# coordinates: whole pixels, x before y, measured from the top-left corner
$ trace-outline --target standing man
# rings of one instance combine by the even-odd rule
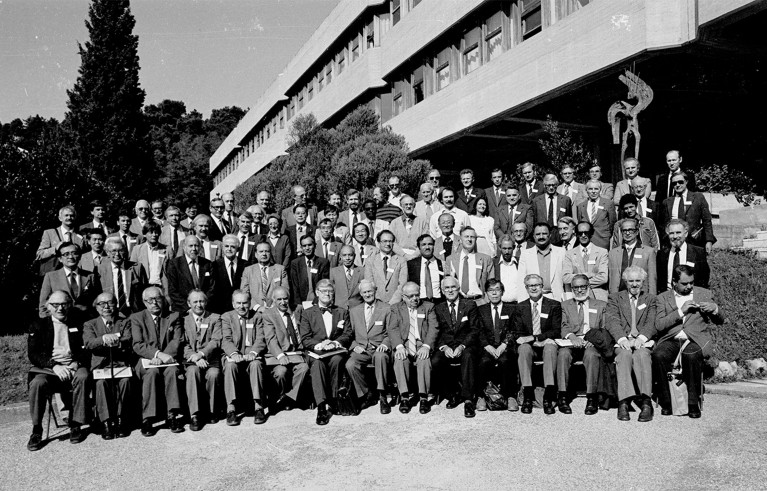
[[[187,236],[183,241],[184,254],[168,261],[166,271],[166,275],[168,286],[168,296],[171,301],[171,307],[174,312],[185,313],[188,309],[187,299],[189,292],[195,289],[203,291],[209,299],[213,298],[216,286],[212,262],[200,256],[200,240],[195,236]]]
[[[357,189],[351,188],[346,193],[347,209],[341,211],[338,221],[345,224],[349,228],[350,232],[356,224],[366,220],[365,214],[361,208],[360,192]]]
[[[267,216],[267,225],[270,231],[265,236],[266,241],[270,244],[272,258],[276,264],[280,264],[287,268],[292,257],[295,248],[288,235],[281,232],[282,228],[281,218],[276,215]]]
[[[441,174],[437,169],[433,169],[428,173],[427,180],[432,186],[433,190],[434,196],[438,196],[443,188],[440,185]]]
[[[230,232],[229,223],[225,220],[223,215],[225,208],[223,200],[218,197],[214,197],[210,202],[210,217],[212,222],[207,233],[212,241],[220,241],[222,237]]]
[[[354,248],[355,254],[355,264],[359,267],[364,267],[364,264],[368,258],[373,256],[377,252],[377,248],[373,245],[373,241],[369,237],[369,228],[367,224],[363,223],[358,223],[353,229],[352,239],[350,245]]]
[[[601,168],[598,164],[593,164],[588,170],[589,179],[599,181],[601,185],[600,196],[609,200],[612,200],[614,196],[614,188],[612,184],[603,182],[601,180],[602,177]]]
[[[312,225],[317,223],[317,206],[309,206],[306,201],[306,189],[302,186],[293,186],[293,204],[282,210],[282,231],[285,232],[289,226],[290,227],[296,224],[295,209],[296,205],[305,205],[306,217],[305,223]]]
[[[388,201],[388,194],[380,187],[375,187],[373,191],[373,198],[375,201],[377,208],[375,215],[376,219],[383,222],[385,227],[394,219],[401,215],[402,211],[400,207]],[[389,186],[391,190],[398,192],[394,202],[398,204],[400,195],[399,190],[399,179],[395,177],[391,177]],[[371,219],[371,215],[366,211],[367,219]]]
[[[591,238],[593,234],[593,226],[588,222],[582,221],[576,227],[576,236],[578,240],[578,246],[566,252],[564,257],[562,278],[565,291],[565,298],[572,298],[573,292],[570,287],[576,275],[583,275],[588,279],[589,287],[586,293],[589,298],[596,299],[606,303],[608,296],[607,288],[608,284],[608,251],[591,243]]]
[[[401,208],[400,203],[400,199],[402,195],[401,189],[400,178],[397,176],[391,176],[388,181],[388,186],[389,190],[387,202],[392,205],[396,207]]]
[[[154,200],[151,204],[150,208],[152,213],[152,221],[153,221],[162,227],[165,223],[163,218],[164,216],[164,202],[161,200]]]
[[[104,249],[106,235],[101,228],[93,228],[85,231],[85,235],[88,245],[88,251],[83,254],[80,259],[80,267],[84,270],[96,273],[102,261],[108,260]]]
[[[107,236],[107,239],[114,237],[118,237],[123,243],[128,257],[130,257],[134,248],[145,240],[142,234],[143,228],[139,229],[138,233],[134,232],[130,230],[131,224],[131,220],[127,211],[120,211],[117,222],[118,227],[117,231]]]
[[[642,217],[652,219],[654,222],[660,219],[660,209],[659,202],[650,200],[645,191],[650,188],[650,179],[638,176],[631,180],[632,189],[634,190],[634,195],[637,199],[637,214]],[[620,215],[621,210],[619,205],[618,211]]]
[[[575,181],[575,170],[571,165],[567,164],[561,168],[560,172],[563,182],[557,188],[557,193],[569,197],[572,203],[572,216],[576,216],[576,207],[587,198],[585,185]]]
[[[638,200],[636,196],[628,195],[624,195],[621,199],[618,207],[624,218],[616,222],[614,226],[611,242],[612,248],[623,247],[623,237],[621,231],[621,226],[624,221],[628,219],[637,221],[638,225],[638,236],[637,240],[639,244],[650,247],[656,251],[659,249],[659,239],[655,223],[652,218],[641,216],[638,212]]]
[[[103,231],[105,237],[114,231],[112,228],[108,227],[105,220],[106,214],[106,207],[99,201],[92,201],[89,206],[92,218],[90,222],[84,224],[79,227],[79,231],[82,233],[86,233],[90,229],[98,229]]]
[[[343,241],[334,235],[334,228],[333,221],[328,218],[323,218],[319,224],[319,229],[315,237],[317,244],[317,256],[328,260],[331,268],[336,267],[339,262],[339,258],[340,250],[343,245]]]
[[[262,190],[257,193],[256,201],[257,205],[261,206],[267,218],[270,215],[275,214],[276,210],[274,208],[273,203],[273,199],[272,194],[268,191]]]
[[[273,263],[269,244],[261,241],[256,247],[255,256],[257,263],[246,266],[238,284],[241,291],[250,295],[251,301],[250,308],[256,311],[262,308],[270,307],[273,294],[277,288],[289,288],[287,271],[282,265]]]
[[[407,281],[414,283],[419,286],[419,299],[433,303],[437,303],[443,299],[440,283],[444,273],[442,261],[438,259],[434,256],[434,248],[435,240],[428,234],[424,234],[417,238],[417,243],[419,250],[419,257],[412,259],[407,262]]]
[[[238,257],[244,261],[251,262],[254,260],[256,245],[260,238],[260,234],[253,233],[252,228],[254,220],[253,216],[248,211],[241,213],[236,222],[236,232],[231,232],[237,234],[238,246]]]
[[[524,181],[519,187],[519,192],[522,204],[531,204],[537,196],[544,194],[544,189],[542,183],[536,179],[536,170],[534,165],[530,162],[523,163],[521,168]]]
[[[77,214],[73,206],[64,206],[59,210],[58,217],[61,225],[54,229],[48,229],[44,231],[41,241],[36,254],[36,259],[40,264],[39,274],[43,277],[46,273],[56,269],[56,260],[54,257],[60,243],[67,242],[75,244],[82,249],[85,244],[82,236],[75,231],[74,226]]]
[[[313,237],[309,236],[304,236],[300,242],[302,255],[291,261],[288,274],[288,278],[293,305],[298,305],[304,303],[311,304],[315,298],[314,292],[318,283],[323,279],[328,279],[330,271],[330,262],[315,255],[315,242]]]
[[[605,198],[600,197],[600,182],[595,180],[591,180],[586,183],[586,191],[588,198],[586,201],[580,203],[576,208],[577,213],[576,217],[578,221],[586,221],[592,224],[594,232],[592,242],[598,247],[605,249],[609,249],[614,226],[617,220],[614,204]],[[616,207],[620,201],[615,203]]]
[[[180,246],[187,234],[187,230],[184,230],[180,222],[180,217],[181,213],[178,207],[171,205],[165,210],[165,220],[159,240],[169,248],[169,257],[175,257],[182,254],[182,249]]]
[[[231,305],[231,296],[237,288],[241,288],[242,279],[246,270],[250,266],[250,262],[243,260],[238,257],[239,244],[236,235],[228,234],[223,237],[222,243],[223,255],[212,262],[213,277],[215,286],[212,300],[208,301],[208,309],[217,314],[222,314],[230,309]]]
[[[566,252],[574,248],[577,244],[577,239],[575,235],[576,221],[571,217],[567,216],[559,219],[557,226],[559,233],[559,237],[560,241],[557,245],[563,248]]]
[[[519,278],[519,262],[521,254],[521,248],[515,244],[514,239],[508,235],[503,235],[499,242],[500,256],[493,259],[495,275],[495,279],[501,282],[503,287],[501,300],[505,303],[513,305],[524,299],[521,291],[523,278]]]
[[[491,172],[491,181],[492,185],[484,190],[484,192],[487,198],[488,208],[488,214],[493,218],[496,223],[498,222],[498,210],[506,207],[507,203],[506,196],[506,192],[503,186],[503,171],[499,168],[494,168]]]
[[[146,271],[142,265],[127,260],[127,254],[124,244],[118,238],[108,238],[106,248],[110,261],[101,262],[98,274],[102,291],[111,293],[117,298],[117,310],[126,317],[142,311],[145,307],[142,301],[142,292],[148,284],[148,277]]]
[[[679,219],[672,219],[666,226],[666,234],[669,239],[670,247],[664,247],[658,254],[657,263],[658,291],[662,292],[673,288],[672,281],[673,271],[676,266],[683,265],[694,268],[694,286],[707,289],[709,285],[710,270],[707,260],[707,256],[704,249],[687,242],[688,228],[687,222]]]
[[[378,287],[376,291],[376,298],[391,305],[401,302],[401,289],[407,280],[407,268],[406,261],[400,256],[393,254],[393,248],[395,240],[395,235],[386,229],[378,234],[379,252],[368,259],[364,267],[364,279],[371,281]]]
[[[459,248],[460,238],[457,234],[454,233],[455,226],[454,225],[455,221],[452,215],[445,213],[438,217],[438,222],[440,233],[436,236],[435,249],[437,257],[444,262],[453,252]]]
[[[474,187],[474,172],[470,169],[462,169],[459,174],[463,188],[458,194],[455,206],[468,214],[474,210],[476,202],[479,198],[486,198],[484,191]]]
[[[335,302],[337,306],[348,310],[362,303],[362,298],[359,291],[359,285],[363,278],[364,273],[363,269],[355,264],[355,254],[353,246],[345,245],[340,250],[340,264],[330,270],[330,279],[333,283],[335,287]]]
[[[431,183],[428,182],[421,184],[419,191],[419,200],[416,202],[414,210],[416,216],[423,217],[428,223],[434,213],[439,213],[443,208],[442,204],[436,199],[437,193],[435,193],[434,188]]]
[[[511,235],[513,226],[518,223],[527,225],[527,231],[531,231],[534,224],[534,220],[533,211],[530,205],[521,203],[519,190],[512,188],[508,188],[505,195],[507,204],[501,207],[497,210],[497,217],[494,223],[494,228],[497,239],[504,235]]]
[[[181,222],[182,227],[188,230],[193,230],[193,222],[197,214],[197,205],[191,202],[187,203],[184,211],[185,215],[184,219]]]
[[[637,266],[644,270],[647,275],[646,291],[653,295],[657,292],[656,254],[654,249],[648,246],[640,246],[637,241],[638,223],[637,219],[624,219],[620,227],[623,240],[623,246],[609,251],[608,260],[609,292],[612,294],[626,289],[627,285],[622,279],[624,271],[630,266]]]
[[[545,192],[535,197],[532,202],[535,223],[545,222],[549,225],[551,232],[551,243],[559,243],[559,236],[557,226],[559,219],[565,216],[570,216],[572,208],[572,203],[568,197],[561,195],[556,192],[558,181],[555,175],[551,174],[547,174],[543,180],[543,185]]]
[[[674,195],[675,189],[672,181],[675,176],[683,172],[681,166],[683,158],[679,150],[670,150],[666,155],[666,161],[669,171],[656,175],[655,186],[656,192],[655,201],[662,204],[665,199]],[[694,174],[688,170],[684,171],[687,176],[687,188],[691,191],[697,191]]]
[[[225,193],[222,197],[224,204],[224,209],[223,218],[225,222],[227,222],[229,232],[232,232],[237,229],[238,214],[235,210],[235,199],[233,193]]]
[[[81,256],[80,248],[75,244],[68,242],[61,242],[56,253],[58,259],[62,267],[47,273],[44,277],[40,293],[39,314],[42,319],[50,314],[47,305],[47,299],[55,291],[67,291],[72,301],[71,306],[89,316],[93,311],[92,302],[100,292],[98,277],[93,273],[78,267]]]
[[[149,215],[150,207],[149,202],[145,200],[138,200],[135,206],[136,217],[131,220],[130,231],[138,235],[140,235],[142,231],[143,227],[150,219]]]
[[[194,221],[195,236],[200,240],[200,255],[209,260],[213,261],[222,256],[221,239],[214,240],[209,237],[209,232],[213,226],[211,218],[206,215],[198,215]]]
[[[300,242],[303,237],[308,236],[315,237],[315,227],[307,222],[308,216],[308,208],[303,204],[299,204],[294,207],[291,215],[293,218],[293,224],[286,228],[286,233],[289,238],[291,245],[295,245],[294,249],[299,257],[302,253]]]
[[[687,187],[688,179],[685,172],[681,172],[674,175],[671,181],[675,193],[663,201],[663,221],[664,225],[674,218],[686,220],[690,231],[687,240],[694,245],[705,248],[707,254],[711,253],[713,245],[717,240],[713,233],[712,218],[707,201],[702,193],[689,191]]]
[[[488,255],[477,252],[475,248],[477,235],[475,229],[466,226],[461,232],[460,240],[461,248],[448,257],[445,262],[445,275],[455,277],[460,285],[460,296],[468,300],[474,300],[481,304],[486,302],[484,287],[488,279],[494,276],[493,260]]]
[[[545,297],[560,302],[564,300],[564,290],[562,278],[565,253],[563,248],[551,245],[549,227],[546,223],[539,223],[535,226],[533,235],[535,243],[535,247],[523,250],[520,256],[519,277],[524,280],[530,274],[540,275],[543,283],[541,294]]]
[[[627,178],[618,182],[615,187],[615,191],[613,199],[614,206],[618,207],[621,197],[625,195],[634,195],[634,191],[632,188],[632,180],[637,177],[640,169],[640,163],[637,158],[630,157],[625,159],[623,163],[624,175]],[[648,198],[651,192],[650,186],[645,186],[645,196]]]
[[[165,245],[159,242],[161,228],[157,223],[152,221],[147,223],[142,231],[146,241],[134,248],[130,256],[130,261],[141,265],[148,276],[148,284],[162,287],[165,283],[165,268],[167,259],[172,256]]]
[[[456,207],[456,200],[455,191],[449,187],[444,187],[441,192],[440,199],[445,209],[438,214],[436,213],[431,216],[429,230],[433,237],[437,238],[441,236],[439,223],[440,217],[446,214],[451,215],[454,221],[453,233],[458,235],[463,228],[470,225],[468,214],[464,211]]]
[[[417,238],[429,231],[429,220],[423,217],[418,216],[414,213],[415,207],[415,200],[411,196],[402,194],[400,201],[403,211],[403,215],[390,223],[390,230],[396,238],[394,249],[395,253],[402,256],[407,260],[417,258],[419,254],[416,242]]]

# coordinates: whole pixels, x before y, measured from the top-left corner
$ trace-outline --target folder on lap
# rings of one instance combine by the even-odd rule
[[[150,363],[150,359],[143,358],[141,359],[142,367],[146,369],[158,368],[162,368],[172,366],[176,366],[179,364],[176,362],[165,364],[153,365]]]
[[[105,368],[101,369],[94,369],[92,373],[94,380],[111,379],[112,377],[112,370],[109,368]],[[132,372],[131,368],[126,366],[127,367],[114,367],[114,379],[123,378],[129,378],[132,376]]]

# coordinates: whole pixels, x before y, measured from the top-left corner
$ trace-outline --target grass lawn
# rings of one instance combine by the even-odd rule
[[[12,336],[0,336],[0,405],[5,405],[20,402],[27,400],[27,375],[30,365],[27,356],[27,335],[14,335]]]

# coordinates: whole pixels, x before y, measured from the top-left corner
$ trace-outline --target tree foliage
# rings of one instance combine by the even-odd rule
[[[696,185],[700,191],[719,193],[726,195],[731,193],[735,195],[738,200],[746,206],[753,205],[756,197],[757,188],[753,178],[740,170],[731,168],[725,164],[709,164],[704,166],[695,173]]]
[[[574,134],[569,130],[560,128],[559,123],[548,116],[543,126],[546,136],[538,141],[541,149],[546,158],[546,163],[538,166],[541,173],[552,173],[559,176],[561,169],[566,166],[572,166],[576,173],[578,180],[584,183],[588,168],[597,160],[579,135]]]

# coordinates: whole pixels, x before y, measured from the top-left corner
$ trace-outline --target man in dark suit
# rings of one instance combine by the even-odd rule
[[[713,232],[711,211],[703,194],[689,191],[687,187],[688,179],[685,171],[674,175],[671,181],[674,188],[674,195],[667,198],[663,201],[663,221],[664,226],[673,218],[683,219],[688,223],[689,229],[688,242],[700,247],[705,247],[706,253],[710,253],[716,240]]]
[[[419,285],[419,297],[423,300],[436,304],[444,298],[441,289],[441,279],[444,275],[443,262],[434,256],[434,250],[435,240],[428,234],[423,234],[417,238],[417,245],[421,256],[407,261],[407,281],[412,282]]]
[[[474,394],[476,352],[478,341],[478,320],[477,307],[475,301],[459,298],[460,288],[458,280],[451,276],[446,276],[442,281],[441,285],[446,301],[437,305],[435,311],[439,328],[435,349],[432,355],[432,369],[442,386],[439,393],[450,395],[446,408],[451,409],[457,407],[462,399],[464,403],[464,414],[468,419],[475,416]],[[450,375],[448,371],[449,364],[459,362],[461,367],[461,387],[460,396],[455,390],[448,387]]]
[[[590,179],[595,180],[600,182],[601,184],[600,196],[612,201],[614,197],[614,187],[610,182],[601,182],[602,176],[601,168],[598,164],[594,164],[588,168],[588,174]]]
[[[189,292],[195,289],[199,289],[206,293],[209,299],[215,303],[215,280],[213,263],[200,255],[200,240],[195,236],[186,236],[183,244],[184,254],[169,261],[166,272],[166,276],[168,284],[168,295],[171,301],[172,310],[183,314],[188,310],[187,299]]]
[[[118,237],[111,237],[107,240],[106,248],[110,261],[101,262],[98,273],[102,292],[110,292],[114,294],[117,300],[118,311],[127,317],[134,313],[142,311],[144,307],[141,294],[148,283],[148,277],[146,271],[141,264],[128,261],[126,249],[123,242]]]
[[[208,308],[211,312],[222,314],[231,309],[231,296],[235,289],[241,288],[242,280],[245,270],[250,266],[249,262],[238,257],[239,247],[239,243],[236,236],[228,233],[222,240],[223,256],[213,261],[212,265],[215,288],[212,301],[208,301]],[[263,246],[268,250],[268,244]]]
[[[83,338],[84,348],[90,352],[90,370],[109,369],[113,366],[115,371],[122,368],[130,369],[133,353],[132,346],[131,325],[129,321],[118,313],[116,297],[111,293],[101,293],[96,299],[95,304],[99,316],[85,323],[83,329]],[[123,438],[129,436],[130,428],[127,419],[131,398],[132,376],[112,379],[95,379],[95,398],[97,415],[103,426],[102,438],[107,441],[118,437]]]
[[[611,243],[612,248],[623,247],[622,223],[626,220],[637,220],[638,233],[637,240],[640,245],[649,247],[657,251],[660,246],[660,241],[656,225],[653,218],[643,216],[638,213],[638,200],[636,196],[630,195],[624,195],[621,199],[618,207],[623,218],[617,221],[613,228],[613,233]]]
[[[290,237],[286,234],[281,232],[282,228],[282,223],[281,218],[276,215],[271,215],[267,217],[267,225],[269,230],[265,237],[266,242],[271,246],[271,255],[275,264],[280,264],[287,270],[290,260],[294,257],[295,243],[290,241]]]
[[[134,248],[145,241],[142,233],[143,227],[136,232],[131,231],[131,220],[127,211],[120,211],[117,222],[118,227],[116,231],[107,236],[107,240],[113,237],[117,237],[124,244],[126,251],[126,258],[130,258]]]
[[[289,241],[295,252],[295,254],[291,259],[296,257],[302,255],[301,243],[300,242],[304,236],[310,236],[316,240],[315,235],[315,226],[307,222],[308,215],[307,214],[308,209],[305,204],[295,205],[291,215],[294,217],[293,224],[287,227],[285,231],[289,238]]]
[[[525,204],[520,202],[520,191],[514,188],[507,188],[505,196],[506,202],[497,209],[494,225],[494,231],[498,240],[504,235],[511,235],[513,226],[518,223],[522,223],[526,225],[528,233],[532,231],[534,223],[533,211],[530,204]]]
[[[330,270],[330,279],[333,283],[335,287],[335,304],[340,307],[348,310],[364,302],[359,292],[359,286],[364,274],[363,269],[355,264],[355,254],[353,246],[345,245],[339,251],[340,262],[339,266],[335,267]]]
[[[315,248],[315,239],[311,236],[304,236],[301,240],[302,255],[291,261],[289,269],[288,277],[293,305],[298,305],[308,301],[309,305],[315,298],[314,290],[320,280],[329,278],[330,268],[330,263],[325,259],[317,257],[314,252]]]
[[[562,312],[560,302],[543,297],[543,280],[538,274],[528,274],[524,279],[524,285],[529,298],[519,303],[513,312],[512,324],[516,330],[512,339],[516,340],[518,366],[524,397],[521,412],[530,415],[535,397],[532,381],[532,367],[534,359],[543,359],[543,374],[545,389],[543,401],[544,413],[548,415],[554,414],[554,400],[556,395],[555,376],[558,347],[554,340],[560,336],[561,330]]]
[[[221,371],[221,354],[222,328],[220,316],[207,310],[208,299],[204,292],[192,289],[188,296],[189,311],[183,320],[185,339],[183,356],[184,360],[187,399],[190,417],[190,431],[199,431],[206,422],[217,423],[219,418],[216,403],[220,396],[223,386],[223,375]]]
[[[499,168],[494,168],[491,172],[491,178],[492,186],[484,189],[484,192],[487,198],[489,216],[493,217],[496,223],[498,222],[498,209],[506,207],[506,192],[503,186],[503,171]]]
[[[446,258],[450,256],[453,252],[460,249],[460,237],[454,231],[454,225],[455,219],[451,214],[444,213],[438,217],[439,234],[435,238],[435,257],[444,262]]]
[[[333,234],[333,223],[329,218],[324,218],[320,221],[318,233],[314,235],[317,242],[316,252],[317,256],[328,260],[332,269],[339,265],[340,248],[345,244]]]
[[[516,396],[518,392],[517,379],[518,375],[516,343],[510,342],[513,337],[512,314],[514,307],[503,302],[504,286],[499,280],[492,278],[487,281],[485,288],[490,302],[478,307],[479,331],[479,346],[484,350],[478,364],[478,396],[477,411],[485,411],[487,407],[483,392],[484,387],[494,380],[500,380],[500,388],[501,394],[507,401],[509,411],[518,411]]]
[[[656,191],[655,202],[662,203],[667,198],[673,196],[675,189],[672,181],[675,176],[683,172],[681,168],[682,160],[681,153],[677,150],[670,150],[666,155],[666,161],[669,171],[656,175],[655,186]],[[688,182],[687,187],[689,191],[697,191],[694,174],[687,170],[686,172]]]
[[[707,255],[704,248],[696,246],[687,242],[688,224],[682,219],[672,219],[666,226],[666,234],[671,245],[660,250],[658,254],[657,261],[658,292],[662,292],[672,288],[671,278],[674,267],[678,265],[685,265],[695,268],[695,287],[709,288],[710,269],[707,260]]]
[[[55,291],[62,290],[68,292],[73,301],[73,307],[83,312],[88,317],[93,315],[93,301],[101,291],[98,279],[92,272],[84,270],[78,267],[81,255],[81,250],[77,245],[69,242],[61,242],[58,247],[56,255],[62,267],[47,273],[44,278],[40,294],[39,313],[41,319],[50,315],[47,306],[47,298]]]
[[[212,242],[221,240],[224,235],[230,233],[229,225],[223,215],[225,208],[223,200],[218,197],[214,197],[210,202],[210,213],[211,223],[208,232],[208,236]]]
[[[28,339],[28,356],[32,366],[28,375],[29,401],[33,430],[27,445],[28,450],[35,451],[42,448],[42,422],[48,398],[55,393],[61,393],[66,405],[72,408],[69,419],[70,443],[81,443],[85,438],[85,434],[81,431],[80,426],[87,423],[87,402],[89,374],[87,368],[87,355],[82,348],[81,321],[79,316],[71,310],[72,301],[67,291],[54,291],[45,302],[50,315],[44,319],[36,320],[30,328]]]
[[[588,199],[580,203],[576,207],[576,220],[588,222],[592,224],[593,233],[591,241],[595,246],[609,250],[614,227],[617,218],[614,203],[605,198],[601,198],[599,194],[601,187],[599,181],[591,180],[586,183],[586,191]]]
[[[538,196],[544,194],[544,188],[542,183],[536,179],[536,170],[534,164],[530,162],[522,163],[522,173],[524,181],[518,188],[522,204],[531,204],[534,199]]]
[[[535,197],[532,202],[535,223],[543,222],[549,225],[551,232],[550,243],[559,243],[559,235],[557,227],[559,219],[565,216],[570,216],[572,212],[572,203],[568,197],[557,193],[556,190],[558,184],[558,180],[556,176],[552,174],[547,174],[543,180],[543,184],[545,193]]]
[[[238,229],[232,232],[236,237],[238,241],[238,257],[243,260],[252,263],[254,260],[256,245],[261,239],[261,234],[252,233],[252,226],[255,218],[247,211],[240,214],[237,220]]]
[[[620,421],[629,421],[629,404],[633,398],[642,409],[637,421],[643,422],[652,421],[653,411],[651,400],[652,390],[652,369],[650,352],[655,334],[656,308],[655,295],[647,294],[646,282],[647,274],[641,267],[631,266],[623,272],[623,277],[629,289],[610,294],[606,310],[607,328],[617,344],[615,351],[619,406],[617,416]],[[636,392],[632,371],[640,392]]]
[[[474,187],[474,172],[470,169],[462,169],[459,174],[463,188],[457,192],[457,197],[455,206],[469,214],[472,214],[475,208],[477,200],[481,198],[486,199],[486,196],[484,190]]]
[[[143,301],[147,308],[130,316],[131,331],[134,351],[140,358],[136,366],[136,371],[142,385],[142,435],[149,437],[155,435],[154,421],[161,417],[160,411],[162,407],[167,408],[167,418],[172,433],[183,433],[183,424],[180,418],[180,391],[183,390],[179,378],[179,368],[178,363],[181,359],[184,337],[182,323],[177,312],[165,314],[165,298],[161,289],[157,287],[150,287],[143,291]],[[163,390],[165,399],[164,404],[161,400],[162,395],[157,392]],[[156,365],[166,365],[161,367],[152,367]],[[145,369],[144,363],[149,364]]]
[[[633,195],[637,200],[637,215],[643,218],[648,218],[655,222],[659,221],[661,219],[660,208],[660,202],[656,200],[652,200],[648,197],[649,193],[646,192],[650,185],[650,179],[638,176],[631,180],[632,183]],[[619,202],[619,206],[618,213],[620,217],[622,210]]]
[[[686,384],[688,392],[688,416],[692,418],[700,418],[700,397],[702,393],[702,372],[705,360],[713,351],[713,342],[710,326],[724,324],[724,318],[720,309],[713,301],[709,290],[695,286],[695,269],[687,265],[682,264],[675,267],[672,276],[673,290],[668,290],[657,297],[657,319],[656,326],[659,338],[652,355],[654,376],[657,383],[658,399],[663,415],[673,414],[667,376],[681,351],[681,359],[682,379]]]
[[[299,330],[304,348],[319,354],[340,349],[347,349],[353,340],[353,333],[347,310],[334,306],[334,288],[329,279],[322,279],[317,282],[315,292],[319,303],[304,310]],[[328,404],[334,410],[341,379],[341,374],[347,355],[344,351],[319,359],[308,356],[312,388],[317,409],[316,424],[325,426],[329,421],[331,413]]]
[[[98,229],[102,231],[105,237],[115,230],[107,225],[105,220],[106,216],[106,207],[99,201],[92,201],[89,206],[92,217],[90,221],[81,225],[78,229],[82,235],[89,230],[94,229]]]
[[[263,209],[260,205],[251,205],[246,211],[252,215],[253,221],[251,225],[251,229],[252,233],[258,236],[265,235],[269,233],[269,228],[265,221],[265,217],[266,215]]]

